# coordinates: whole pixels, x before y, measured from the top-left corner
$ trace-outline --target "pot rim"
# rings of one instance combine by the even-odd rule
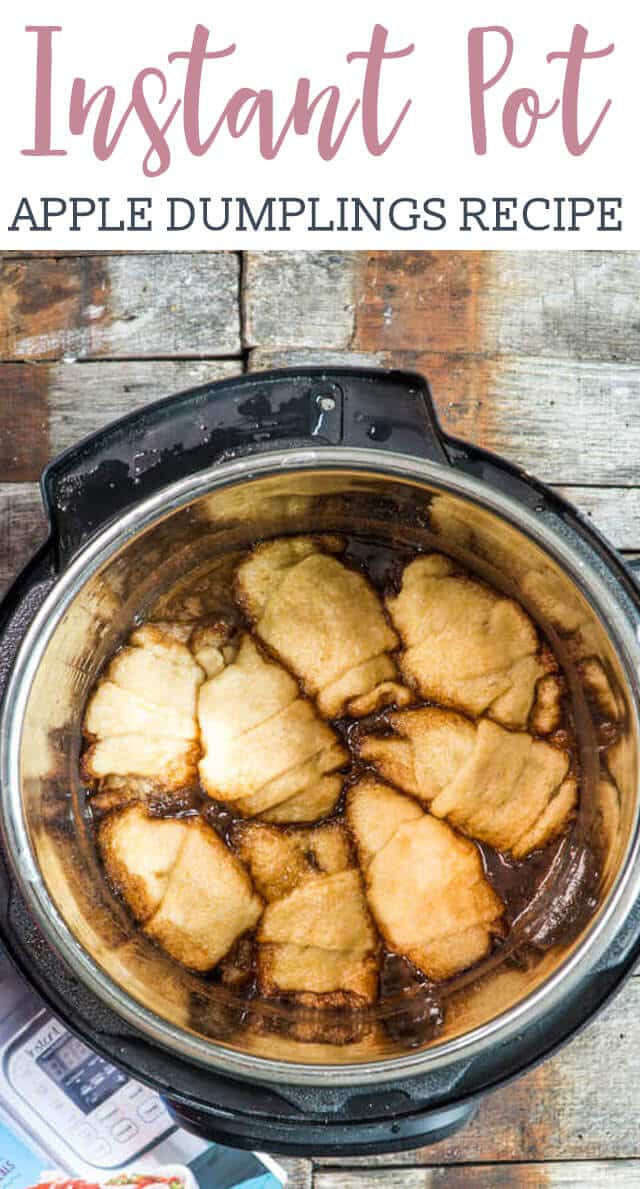
[[[426,483],[441,491],[467,498],[524,531],[567,573],[605,621],[632,689],[633,731],[640,736],[640,696],[632,675],[640,670],[640,638],[621,599],[622,592],[611,588],[579,549],[518,500],[479,479],[442,464],[388,451],[324,446],[320,449],[306,448],[271,451],[215,464],[161,489],[108,524],[81,549],[47,595],[25,635],[10,673],[0,719],[0,786],[3,791],[0,820],[8,854],[21,891],[43,934],[79,979],[123,1020],[176,1056],[245,1080],[308,1086],[363,1086],[432,1073],[458,1062],[465,1068],[487,1045],[502,1046],[519,1034],[524,1025],[540,1024],[599,962],[640,896],[640,805],[636,805],[633,827],[621,867],[605,901],[587,927],[581,941],[540,986],[495,1019],[432,1048],[412,1054],[353,1064],[302,1064],[243,1053],[195,1035],[164,1020],[134,999],[100,967],[74,936],[48,894],[32,848],[20,794],[20,749],[23,719],[30,691],[45,649],[70,604],[87,581],[135,537],[197,499],[223,488],[279,474],[312,471],[374,473],[412,483]],[[611,565],[615,556],[608,546]]]

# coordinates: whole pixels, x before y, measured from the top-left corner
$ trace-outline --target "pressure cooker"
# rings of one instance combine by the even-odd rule
[[[273,371],[207,385],[146,407],[100,431],[52,462],[41,479],[49,537],[9,591],[0,609],[0,778],[2,790],[0,938],[19,969],[67,1026],[104,1057],[163,1095],[177,1121],[204,1136],[233,1146],[296,1154],[358,1155],[410,1148],[440,1140],[470,1119],[483,1096],[550,1054],[593,1016],[621,984],[640,951],[639,779],[640,594],[628,567],[598,532],[555,492],[500,458],[445,434],[436,419],[427,383],[419,375],[344,367]],[[258,540],[288,534],[330,531],[359,535],[408,549],[442,551],[497,588],[518,598],[551,642],[564,668],[574,704],[588,829],[598,832],[602,856],[593,908],[570,940],[538,949],[526,962],[504,963],[465,984],[449,998],[444,1029],[417,1046],[374,1039],[365,1044],[303,1043],[285,1024],[261,1030],[241,1027],[243,1004],[226,988],[202,985],[139,934],[103,878],[96,852],[79,760],[85,704],[101,668],[130,632],[186,575],[204,576]],[[579,677],[584,664],[595,666],[618,725],[610,746],[602,745],[594,702]]]

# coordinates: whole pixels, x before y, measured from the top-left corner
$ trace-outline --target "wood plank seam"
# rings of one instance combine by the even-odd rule
[[[356,1172],[364,1166],[355,1162],[364,1158],[354,1156],[352,1164],[346,1159],[311,1156],[310,1160],[314,1170],[337,1172]],[[510,1158],[505,1163],[513,1167],[523,1166],[527,1167],[539,1165],[543,1168],[546,1163],[573,1165],[590,1165],[601,1162],[590,1158],[553,1156],[552,1161],[518,1158]],[[407,1173],[443,1167],[442,1161],[423,1159],[414,1163],[394,1163],[394,1155],[387,1155],[384,1166],[373,1166],[381,1173],[387,1170],[401,1170]],[[457,1159],[447,1162],[446,1168],[485,1167],[500,1167],[500,1161],[495,1158]],[[614,1156],[606,1157],[604,1162],[640,1166],[640,1160],[633,1156]]]
[[[389,1189],[434,1189],[438,1186],[453,1189],[486,1189],[490,1186],[515,1189],[550,1189],[554,1186],[577,1189],[603,1189],[611,1185],[631,1189],[640,1183],[640,1162],[636,1160],[619,1160],[614,1159],[583,1162],[559,1161],[517,1163],[505,1165],[429,1165],[400,1170],[392,1166],[364,1167],[334,1172],[328,1169],[314,1168],[313,1189],[375,1189],[383,1185]]]
[[[239,304],[240,336],[243,364],[243,371],[249,371],[249,363],[251,352],[248,336],[247,295],[247,253],[242,250],[239,254]]]
[[[147,363],[176,361],[185,362],[213,363],[231,361],[245,364],[245,354],[241,352],[237,353],[195,354],[174,352],[170,354],[156,354],[152,356],[140,355],[110,355],[66,361],[64,357],[34,360],[27,356],[21,356],[10,358],[0,356],[0,365],[45,367],[64,362],[72,362],[74,366],[87,367],[109,363]],[[244,365],[242,371],[247,370]]]

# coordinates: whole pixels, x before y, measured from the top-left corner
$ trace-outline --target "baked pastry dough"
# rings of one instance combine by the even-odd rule
[[[447,824],[422,811],[416,802],[394,791],[372,777],[365,777],[352,787],[347,797],[347,820],[355,838],[364,872],[367,900],[373,916],[390,949],[407,957],[432,980],[446,979],[483,958],[490,950],[493,935],[502,933],[503,904],[484,875],[481,858],[474,844],[456,834]]]
[[[348,753],[333,730],[319,718],[312,703],[301,696],[297,683],[281,665],[265,656],[249,635],[243,635],[235,661],[203,685],[199,695],[198,712],[204,756],[199,765],[202,786],[210,797],[231,805],[242,816],[263,815],[278,808],[278,820],[303,820],[323,815],[333,807],[341,792],[342,780],[336,771],[348,758]],[[286,807],[291,803],[290,818]]]
[[[287,895],[267,905],[258,930],[259,952],[258,965],[260,989],[267,995],[305,995],[309,1005],[319,1002],[309,996],[337,996],[336,1005],[346,1006],[345,993],[356,997],[352,1004],[371,1002],[377,993],[376,935],[370,920],[358,870],[351,869],[330,874],[312,875]],[[332,1000],[321,1001],[329,1007]]]
[[[239,566],[236,575],[236,593],[239,604],[262,641],[302,682],[306,693],[315,699],[320,713],[330,719],[345,714],[356,717],[368,714],[385,705],[405,705],[412,697],[398,682],[395,662],[390,654],[399,644],[398,638],[388,623],[378,596],[364,575],[344,565],[336,555],[345,547],[340,537],[286,537],[258,545]]]
[[[459,571],[451,560],[438,553],[417,557],[404,569],[400,594],[386,598],[386,606],[403,643],[399,663],[402,673],[424,698],[461,709],[472,715],[487,713],[498,722],[510,726],[525,726],[534,704],[537,684],[548,671],[540,655],[540,644],[534,624],[519,605]]]
[[[551,840],[564,829],[578,801],[576,781],[569,773],[570,761],[568,753],[525,732],[509,731],[484,718],[476,724],[452,711],[429,707],[389,714],[388,721],[395,733],[390,736],[367,735],[360,740],[361,757],[375,765],[383,777],[428,805],[433,816],[445,818],[464,833],[520,858]]]
[[[209,591],[209,569],[201,571],[197,590],[185,587],[179,611],[167,599],[110,662],[86,709],[84,772],[91,780],[97,844],[108,877],[125,901],[142,934],[191,971],[216,974],[201,997],[211,1034],[225,1036],[244,1026],[241,998],[258,990],[251,1009],[257,1030],[310,1042],[350,1044],[372,1028],[368,1004],[389,999],[389,969],[415,982],[418,1019],[433,991],[424,980],[446,981],[485,957],[505,928],[505,907],[484,870],[481,841],[521,859],[563,831],[575,810],[577,790],[568,752],[541,739],[561,725],[563,686],[556,663],[524,610],[438,554],[421,555],[404,567],[400,591],[383,602],[365,575],[345,562],[342,537],[318,535],[274,539],[225,561]],[[583,657],[582,678],[587,694],[612,719],[616,710],[603,668]],[[617,830],[617,792],[603,781],[600,811],[602,837],[607,842]],[[216,1014],[220,985],[239,999],[231,1010]],[[328,720],[346,716],[367,720],[345,728]],[[199,1021],[198,994],[192,997],[192,1019]]]
[[[182,820],[151,818],[142,806],[135,805],[106,818],[98,828],[97,837],[100,854],[111,883],[123,896],[136,920],[144,922],[158,909],[166,892],[170,874],[185,838],[186,824]]]
[[[256,925],[262,911],[262,901],[256,894],[246,871],[215,831],[199,819],[165,819],[149,817],[142,806],[136,805],[105,819],[98,829],[98,845],[107,873],[148,935],[155,940],[174,958],[193,970],[206,971],[214,967],[231,948],[238,937]]]
[[[389,786],[371,777],[363,777],[348,793],[346,804],[346,820],[356,844],[360,867],[365,874],[372,860],[387,844],[401,825],[420,820],[425,812],[414,799],[401,795]]]
[[[149,624],[133,633],[128,644],[113,658],[90,701],[85,715],[84,730],[92,742],[83,758],[83,770],[88,777],[102,779],[111,776],[151,777],[159,787],[176,788],[195,780],[199,753],[196,713],[196,692],[204,677],[203,671],[194,660],[188,647],[155,625]]]
[[[309,878],[319,873],[333,874],[353,866],[350,844],[343,825],[336,821],[309,828],[283,829],[263,823],[250,821],[237,824],[233,833],[233,843],[250,872],[256,889],[269,902],[280,899]]]
[[[342,774],[324,775],[309,784],[298,793],[264,811],[259,815],[262,820],[275,823],[292,823],[313,822],[325,817],[333,811],[342,791],[343,783]],[[344,764],[344,752],[341,745],[337,743],[332,762]],[[240,802],[239,807],[245,810],[251,803]],[[328,760],[329,756],[324,757]]]

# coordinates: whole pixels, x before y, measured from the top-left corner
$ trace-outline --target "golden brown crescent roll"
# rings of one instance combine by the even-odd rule
[[[261,822],[249,821],[236,824],[233,834],[233,843],[250,872],[257,891],[269,902],[282,898],[307,879],[319,873],[333,874],[354,865],[349,840],[343,825],[336,821],[309,828],[284,829]]]
[[[412,697],[398,682],[396,664],[390,653],[398,646],[398,638],[388,623],[378,596],[364,575],[344,565],[336,555],[344,548],[339,536],[281,538],[258,545],[239,566],[236,575],[236,594],[239,604],[255,628],[256,634],[301,680],[307,694],[316,700],[320,713],[331,718],[346,714],[358,717],[390,704],[405,705]]]
[[[355,1002],[371,1002],[375,997],[377,988],[376,935],[370,920],[358,870],[352,869],[329,874],[313,874],[287,895],[267,905],[258,931],[259,949],[259,980],[262,991],[267,995],[308,994],[327,996],[346,992],[356,997]],[[344,995],[338,1001],[344,1005]]]
[[[166,893],[158,910],[145,925],[145,930],[175,958],[191,969],[207,970],[215,966],[228,951],[239,936],[256,925],[262,910],[262,900],[255,894],[248,874],[214,830],[197,820],[189,823],[184,843],[170,876]]]
[[[403,643],[399,663],[402,673],[424,698],[477,715],[485,712],[497,721],[508,726],[526,726],[535,701],[537,684],[547,673],[548,663],[541,659],[540,642],[533,622],[519,605],[459,571],[451,560],[439,553],[417,557],[404,570],[400,592],[386,599],[387,609]],[[553,729],[557,718],[549,716],[539,721],[545,727],[549,718]],[[547,705],[552,697],[548,682],[545,694]]]
[[[83,758],[83,769],[88,776],[102,779],[112,776],[151,778],[162,788],[175,788],[195,780],[199,755],[196,695],[205,675],[186,645],[155,625],[149,624],[133,633],[127,646],[115,655],[97,686],[87,708],[84,723],[85,734],[93,741]]]
[[[281,820],[305,820],[305,813],[312,819],[329,811],[340,795],[343,780],[336,770],[348,760],[348,754],[334,731],[319,718],[312,703],[301,696],[297,683],[281,665],[264,655],[249,635],[243,635],[235,660],[203,685],[199,693],[198,714],[204,755],[199,767],[202,786],[211,798],[233,805],[235,811],[245,816],[263,815],[278,809]],[[291,802],[290,818],[287,808]]]
[[[215,966],[244,932],[255,927],[262,911],[262,901],[256,894],[246,870],[213,829],[197,818],[163,819],[149,817],[142,806],[136,805],[106,818],[98,830],[98,845],[108,874],[147,933],[174,958],[193,970],[206,971]]]
[[[136,920],[144,921],[150,918],[159,906],[166,892],[169,877],[185,838],[186,825],[183,820],[151,818],[142,805],[134,805],[120,812],[109,815],[98,827],[97,837],[100,853],[108,876],[112,884],[124,897]]]
[[[487,955],[493,935],[501,933],[504,906],[485,877],[479,852],[473,843],[460,837],[445,823],[422,811],[414,801],[392,790],[374,778],[365,776],[349,790],[346,815],[363,863],[367,899],[371,912],[389,948],[407,957],[432,980],[448,978]]]
[[[350,790],[347,797],[347,822],[357,846],[360,867],[365,873],[375,855],[384,848],[401,825],[420,820],[424,811],[412,798],[399,795],[394,789],[371,777],[363,777]]]
[[[464,833],[520,858],[551,840],[564,829],[574,810],[577,799],[577,784],[569,773],[570,759],[566,752],[525,732],[509,731],[484,718],[476,724],[453,711],[428,707],[391,713],[387,718],[395,733],[391,736],[367,735],[360,740],[361,758],[373,763],[384,778],[427,804],[433,816],[445,818]]]
[[[300,823],[318,821],[332,812],[341,793],[343,784],[342,775],[322,776],[298,793],[264,811],[260,815],[261,820],[278,824]],[[250,802],[239,802],[239,809],[246,811],[245,806],[250,807]],[[336,744],[336,749],[340,748],[338,762],[343,763],[343,754],[340,745]],[[338,760],[338,749],[334,756]]]

